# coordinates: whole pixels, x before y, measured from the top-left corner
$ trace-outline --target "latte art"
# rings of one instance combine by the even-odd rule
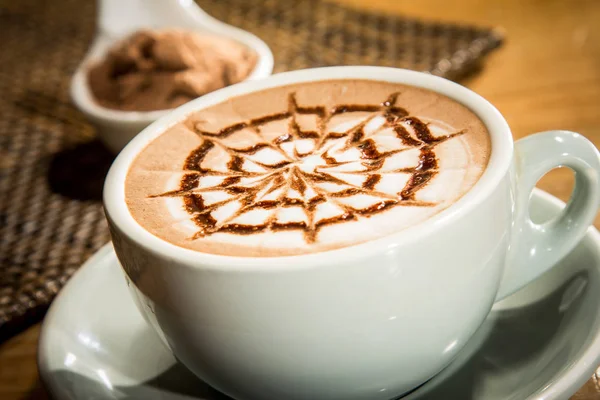
[[[137,220],[153,233],[184,247],[218,254],[270,256],[320,251],[358,243],[398,231],[432,216],[462,195],[477,179],[485,165],[472,154],[476,144],[489,139],[479,120],[469,120],[457,127],[439,118],[439,113],[411,113],[411,104],[400,101],[407,92],[424,96],[421,102],[433,93],[414,88],[382,87],[375,91],[380,96],[378,100],[343,102],[345,96],[331,96],[321,104],[307,97],[311,84],[298,87],[280,88],[275,97],[283,101],[283,107],[269,113],[240,113],[233,98],[226,119],[218,108],[214,115],[209,110],[193,115],[154,142],[162,142],[167,158],[180,158],[179,168],[174,168],[176,159],[168,160],[169,168],[160,167],[160,144],[151,143],[138,159],[142,165],[133,167],[128,178],[129,206]],[[470,111],[452,101],[453,108],[464,114]],[[172,141],[183,140],[184,144],[165,142],[170,132]],[[238,118],[244,114],[251,114],[250,118]]]
[[[191,129],[202,138],[203,143],[189,154],[184,164],[185,174],[178,189],[157,196],[182,197],[185,208],[198,228],[192,240],[219,232],[243,235],[257,234],[265,231],[302,230],[307,243],[314,243],[320,229],[325,226],[355,220],[398,206],[432,207],[437,203],[416,200],[414,195],[438,173],[435,146],[464,132],[454,132],[448,135],[434,136],[427,124],[396,105],[398,93],[393,93],[379,105],[337,105],[328,111],[324,106],[304,107],[298,105],[293,92],[289,97],[287,111],[261,117],[228,126],[217,132],[209,132],[192,123]],[[262,128],[273,122],[286,120],[287,129],[263,135]],[[332,123],[337,115],[348,115],[353,113],[369,113],[337,125]],[[301,125],[303,117],[309,117],[312,124],[306,131]],[[397,192],[397,182],[402,182],[402,189]],[[394,184],[384,184],[390,177]]]

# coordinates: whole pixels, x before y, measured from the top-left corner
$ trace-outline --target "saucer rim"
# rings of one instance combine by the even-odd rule
[[[600,325],[587,346],[582,346],[583,352],[567,369],[555,379],[551,381],[541,390],[523,400],[564,400],[565,393],[570,397],[578,391],[590,378],[598,368],[600,361]],[[51,328],[54,324],[55,316],[58,312],[61,301],[56,301],[68,296],[70,286],[76,285],[78,280],[84,275],[83,271],[91,268],[96,264],[114,252],[112,242],[108,242],[92,255],[73,275],[69,281],[56,297],[52,303],[42,323],[39,336],[36,359],[38,372],[40,380],[52,399],[61,400],[58,396],[50,375],[50,352],[52,347],[48,342]],[[545,191],[536,188],[532,193],[532,198],[536,197],[540,201],[547,202],[557,207],[564,208],[566,203]],[[588,229],[579,243],[587,241],[596,248],[600,248],[600,232],[592,225]],[[420,390],[417,390],[415,399],[418,400]],[[595,267],[600,269],[600,264]],[[577,251],[576,247],[572,252]]]
[[[569,397],[573,395],[584,386],[598,368],[600,361],[600,326],[592,339],[579,358],[567,368],[565,372],[558,378],[548,384],[542,391],[531,396],[527,400],[562,400],[564,395],[568,393]],[[535,187],[531,197],[535,196],[544,201],[563,208],[566,206],[566,203],[549,193]],[[595,244],[595,248],[600,248],[600,232],[592,224],[578,243],[579,244],[587,240]],[[577,250],[576,246],[568,255]],[[600,264],[595,267],[600,270]]]

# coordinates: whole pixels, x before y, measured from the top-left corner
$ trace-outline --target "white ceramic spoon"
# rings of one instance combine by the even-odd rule
[[[256,67],[248,77],[248,80],[260,79],[270,75],[273,67],[273,56],[271,50],[261,39],[250,33],[222,22],[210,16],[196,5],[193,0],[100,0],[96,36],[87,54],[73,76],[71,84],[71,96],[74,103],[89,119],[96,126],[99,137],[113,152],[117,153],[138,133],[149,124],[169,112],[169,110],[142,112],[121,111],[109,109],[98,105],[93,99],[87,83],[86,70],[90,63],[100,59],[114,42],[141,28],[152,28],[156,29],[173,27],[226,37],[237,41],[254,50],[258,55]]]

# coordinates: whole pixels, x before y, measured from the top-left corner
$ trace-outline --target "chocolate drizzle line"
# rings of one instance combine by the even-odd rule
[[[188,127],[202,139],[202,144],[190,153],[183,164],[183,175],[178,189],[149,197],[181,197],[186,210],[199,229],[191,239],[196,239],[217,233],[248,235],[269,231],[303,230],[306,242],[311,243],[316,240],[319,230],[324,227],[368,217],[397,206],[431,207],[437,204],[416,200],[416,194],[438,174],[438,164],[435,149],[436,145],[464,133],[464,131],[437,137],[432,134],[427,124],[414,116],[410,116],[407,110],[396,105],[399,93],[393,93],[380,104],[341,104],[328,109],[323,106],[300,106],[293,92],[288,98],[287,110],[227,126],[216,132],[203,131],[200,123],[187,123]],[[343,143],[342,151],[356,149],[360,154],[360,170],[338,172],[342,174],[365,175],[361,185],[356,185],[334,176],[329,170],[356,161],[338,161],[330,152],[329,142]],[[419,149],[419,164],[413,167],[382,171],[386,159],[395,154],[412,149]],[[350,113],[372,113],[358,124],[344,132],[332,132],[327,129],[332,117]],[[410,175],[403,189],[395,195],[376,190],[384,174],[402,173]],[[373,137],[378,131],[390,128],[405,147],[389,151],[380,151]],[[226,172],[207,168],[202,164],[206,157],[217,146],[230,155]],[[222,141],[245,129],[249,129],[259,138],[255,144],[245,148],[233,148]],[[261,136],[261,127],[271,122],[287,120],[287,131],[270,141]],[[307,153],[299,153],[295,145],[291,155],[282,149],[281,144],[300,139],[313,139],[314,149]],[[290,207],[301,208],[307,220],[283,222],[277,220],[278,210]],[[263,223],[254,225],[233,222],[240,216],[255,210],[269,213]],[[340,214],[327,218],[316,220],[318,205],[329,201],[341,210]],[[285,160],[269,164],[251,158],[265,149],[276,150]],[[358,195],[367,195],[379,200],[365,208],[354,208],[344,201]],[[238,209],[219,222],[211,212],[232,202],[238,202]],[[300,167],[302,158],[317,154],[325,163],[308,172]],[[314,115],[317,121],[317,130],[303,130],[297,119],[297,115]],[[223,191],[232,197],[208,204],[202,193]],[[369,136],[364,129],[376,116],[383,116],[385,123]],[[223,176],[222,182],[209,187],[199,187],[201,176]],[[251,172],[244,169],[246,160],[263,168],[265,172]],[[320,186],[324,184],[337,185],[341,190],[329,191]],[[302,198],[288,197],[290,190],[297,192]]]

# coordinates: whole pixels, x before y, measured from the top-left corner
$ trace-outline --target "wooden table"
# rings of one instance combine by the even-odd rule
[[[506,44],[486,60],[480,72],[462,82],[494,103],[508,120],[516,139],[537,132],[552,129],[567,129],[582,133],[600,147],[600,23],[600,0],[512,0],[492,1],[468,0],[337,0],[358,7],[393,13],[400,13],[431,19],[466,22],[486,26],[501,26],[506,33]],[[38,400],[48,398],[38,380],[36,366],[36,347],[40,326],[36,325],[0,346],[0,399],[7,400],[27,399]],[[555,170],[540,181],[538,186],[563,199],[567,199],[574,183],[570,170]],[[595,377],[571,400],[600,399],[600,386]],[[596,218],[596,226],[600,228],[600,218]]]

